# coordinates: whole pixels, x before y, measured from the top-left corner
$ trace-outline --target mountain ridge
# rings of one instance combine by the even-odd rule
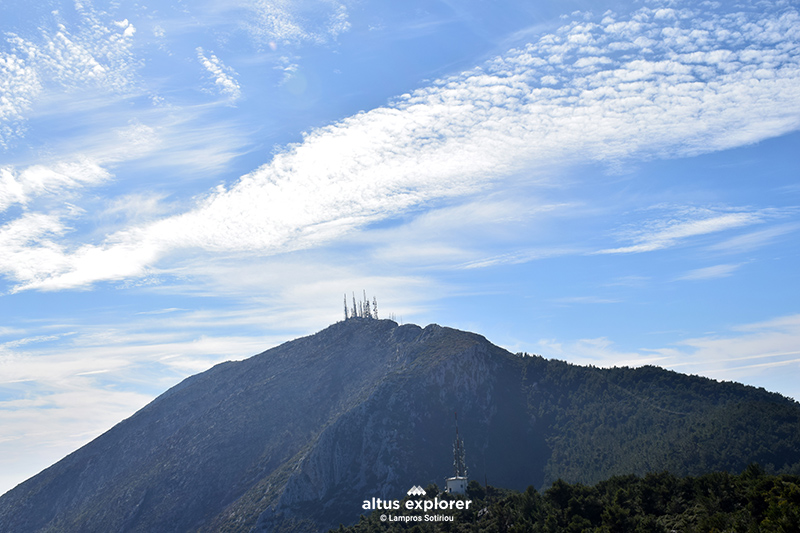
[[[145,407],[87,445],[0,497],[0,531],[220,531],[319,530],[354,521],[361,512],[360,502],[371,497],[397,498],[414,484],[440,483],[450,473],[453,411],[457,411],[471,473],[508,488],[542,487],[560,478],[573,482],[593,482],[616,474],[668,470],[680,475],[719,469],[738,471],[755,460],[777,471],[800,472],[800,404],[776,394],[738,384],[721,383],[651,367],[635,369],[598,369],[508,352],[479,335],[440,326],[397,325],[394,321],[354,318],[273,348],[243,361],[221,363],[174,386]]]

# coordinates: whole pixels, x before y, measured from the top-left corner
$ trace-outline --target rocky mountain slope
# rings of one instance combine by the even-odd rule
[[[358,520],[363,499],[400,499],[412,485],[442,484],[452,470],[453,412],[457,411],[471,477],[498,486],[521,489],[531,484],[539,488],[561,478],[571,482],[592,482],[617,474],[669,470],[678,475],[694,475],[713,470],[740,471],[755,461],[776,472],[800,472],[800,405],[781,396],[734,383],[721,383],[653,368],[603,370],[507,352],[478,335],[437,326],[398,325],[390,320],[356,319],[338,323],[314,335],[292,341],[243,361],[224,363],[179,384],[97,439],[0,497],[0,531],[48,532],[319,531]]]

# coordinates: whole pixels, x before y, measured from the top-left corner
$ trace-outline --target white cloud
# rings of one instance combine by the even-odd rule
[[[328,242],[362,226],[432,202],[486,190],[500,179],[547,164],[600,161],[612,164],[621,159],[687,155],[742,145],[800,127],[800,55],[798,51],[800,16],[795,9],[728,16],[696,11],[692,17],[656,18],[645,8],[626,21],[591,23],[580,20],[521,49],[512,50],[479,68],[447,78],[396,99],[391,105],[364,112],[308,133],[302,142],[285,148],[267,165],[241,178],[237,183],[211,192],[193,211],[108,236],[104,244],[75,246],[58,264],[70,265],[30,279],[10,272],[21,288],[56,289],[83,286],[102,280],[140,275],[168,252],[187,247],[221,253],[245,251],[266,255],[301,249]],[[703,212],[628,233],[631,245],[601,251],[605,253],[629,253],[653,250],[672,245],[688,237],[754,224],[764,219],[764,212]],[[706,28],[736,31],[749,52],[730,50],[730,43]],[[604,57],[588,75],[578,61]],[[557,86],[543,86],[543,75],[559,79]],[[703,53],[688,59],[681,54],[689,49]],[[625,53],[620,55],[615,44],[625,42]],[[668,28],[671,40],[660,41]]]
[[[208,58],[202,48],[199,47],[196,49],[199,60],[209,73],[215,84],[219,92],[227,97],[232,101],[239,99],[241,95],[241,88],[239,84],[235,79],[237,74],[232,68],[228,67],[213,53],[210,53]]]
[[[21,123],[25,113],[30,108],[32,100],[41,92],[41,83],[34,67],[26,60],[13,54],[0,53],[0,148],[6,147],[10,139],[20,134],[22,127]]]
[[[120,21],[114,21],[113,24],[123,30],[122,38],[131,38],[135,34],[136,30],[134,26],[126,19]]]
[[[771,245],[777,239],[782,236],[796,231],[800,228],[800,224],[791,224],[782,224],[762,230],[751,232],[731,238],[716,244],[709,247],[712,250],[727,253],[738,253],[749,252],[762,247]]]
[[[219,103],[178,106],[159,104],[136,110],[132,115],[128,106],[117,106],[118,101],[104,102],[93,95],[85,101],[69,98],[70,119],[83,125],[88,132],[77,136],[65,136],[48,141],[49,151],[56,154],[83,154],[83,159],[91,160],[98,165],[130,172],[134,168],[168,172],[170,176],[197,177],[219,174],[234,158],[244,152],[252,132],[243,127],[238,119],[209,119],[209,114]],[[51,105],[44,113],[58,113],[57,105]],[[98,114],[93,113],[97,108],[102,108]]]
[[[620,237],[624,240],[632,241],[634,244],[628,246],[599,250],[596,254],[617,254],[650,252],[674,246],[689,238],[728,230],[761,223],[765,221],[776,214],[773,210],[763,210],[759,211],[689,207],[678,209],[668,214],[668,218],[661,218],[645,222],[640,222],[630,229],[621,232]]]
[[[39,99],[45,97],[51,89],[71,91],[90,88],[119,93],[127,92],[135,82],[135,73],[138,66],[131,51],[135,29],[127,20],[120,22],[110,21],[104,23],[101,15],[76,2],[78,21],[73,27],[58,21],[58,13],[54,14],[56,21],[50,28],[42,28],[39,39],[27,39],[13,33],[6,33],[7,52],[0,51],[0,147],[7,147],[12,140],[23,132],[25,119]]]
[[[283,0],[257,0],[248,2],[244,6],[253,13],[255,20],[245,25],[252,36],[265,43],[296,43],[309,42],[320,44],[336,37],[350,29],[347,4],[336,0],[303,0],[299,1]]]
[[[582,253],[584,251],[577,248],[559,247],[553,248],[542,248],[526,250],[510,253],[506,253],[470,261],[459,266],[464,269],[471,269],[492,267],[500,265],[510,265],[526,263],[532,261]]]
[[[102,24],[97,15],[90,11],[83,11],[80,25],[75,32],[63,24],[58,24],[54,32],[43,32],[40,42],[35,42],[13,35],[9,39],[18,53],[22,54],[34,62],[35,68],[49,81],[53,81],[66,88],[76,88],[96,85],[113,91],[125,91],[132,82],[133,71],[137,66],[131,51],[133,28],[130,24],[123,27],[113,23],[108,26]]]
[[[743,264],[722,264],[693,270],[678,278],[680,280],[686,280],[690,281],[695,280],[705,280],[722,278],[731,276],[734,272],[740,268]]]
[[[0,167],[0,212],[7,210],[11,205],[18,204],[25,206],[35,198],[46,196],[59,196],[61,200],[76,193],[78,189],[99,184],[109,179],[111,175],[94,161],[87,159],[83,159],[75,161],[61,162],[51,166],[39,165],[30,166],[19,172],[10,167]]]
[[[281,56],[278,61],[274,69],[282,72],[283,74],[281,78],[280,84],[288,87],[290,82],[297,77],[298,73],[299,65],[294,61],[298,58],[290,58],[286,56]]]
[[[62,246],[54,242],[55,238],[65,233],[66,229],[59,216],[41,214],[37,213],[28,213],[16,219],[0,228],[0,248],[3,252],[0,256],[0,271],[11,275],[17,279],[30,280],[48,276],[54,271],[68,269],[69,260]]]
[[[161,193],[147,192],[121,195],[115,198],[99,213],[98,217],[102,220],[111,220],[120,219],[126,222],[143,223],[159,217],[165,215],[169,209],[165,194]]]

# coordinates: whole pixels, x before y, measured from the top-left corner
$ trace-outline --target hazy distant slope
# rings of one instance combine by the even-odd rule
[[[668,469],[680,475],[724,469],[738,472],[751,461],[770,463],[777,470],[797,472],[800,461],[800,405],[776,394],[736,384],[724,384],[654,368],[602,370],[510,354],[478,335],[432,325],[424,329],[385,320],[353,319],[239,362],[222,364],[184,381],[105,434],[0,498],[0,531],[187,531],[316,530],[354,521],[361,512],[360,501],[373,497],[400,498],[412,484],[442,483],[452,467],[453,412],[457,410],[471,476],[498,486],[521,489],[530,484],[540,487],[560,477],[573,481],[592,482],[616,474]]]

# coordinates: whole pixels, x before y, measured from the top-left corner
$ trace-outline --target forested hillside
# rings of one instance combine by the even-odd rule
[[[696,376],[689,376],[655,367],[600,369],[520,354],[524,365],[523,375],[529,410],[547,429],[547,442],[552,454],[545,468],[543,482],[545,486],[560,478],[572,482],[595,482],[617,475],[634,473],[639,474],[665,469],[677,475],[698,475],[715,470],[739,472],[752,463],[762,464],[768,472],[800,474],[800,411],[797,402],[773,393],[735,383],[722,383]]]

